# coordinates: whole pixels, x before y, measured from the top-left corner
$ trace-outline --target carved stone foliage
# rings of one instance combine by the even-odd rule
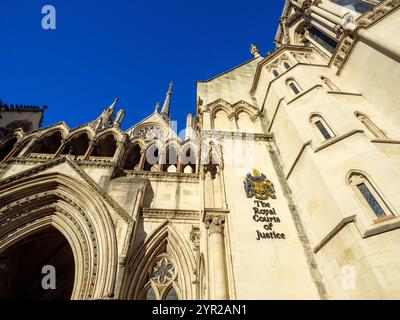
[[[213,232],[223,233],[225,224],[225,216],[221,215],[214,215],[206,217],[205,222],[206,229],[210,230],[209,231],[209,233],[215,233]]]

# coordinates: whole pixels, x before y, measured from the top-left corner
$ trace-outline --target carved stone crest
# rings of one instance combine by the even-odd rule
[[[244,181],[244,187],[246,194],[249,199],[254,197],[259,200],[276,199],[276,192],[273,183],[269,180],[267,178],[265,174],[259,172],[258,170],[254,169],[252,174],[248,173]]]

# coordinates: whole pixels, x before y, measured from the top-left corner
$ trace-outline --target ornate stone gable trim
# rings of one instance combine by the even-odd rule
[[[110,205],[125,222],[129,223],[133,223],[133,219],[108,195],[76,164],[69,156],[65,156],[67,157],[58,158],[48,162],[39,165],[33,168],[24,171],[12,176],[0,180],[0,185],[4,186],[11,183],[16,182],[20,179],[31,176],[38,173],[63,163],[68,163],[80,176],[91,187],[92,191],[96,192],[104,201]]]
[[[251,94],[254,95],[256,90],[257,89],[261,74],[263,68],[274,59],[276,58],[285,51],[288,50],[288,51],[305,52],[310,53],[314,51],[318,51],[314,48],[310,47],[305,47],[297,45],[283,45],[277,49],[269,54],[262,60],[258,63],[253,82],[252,87],[250,91]]]

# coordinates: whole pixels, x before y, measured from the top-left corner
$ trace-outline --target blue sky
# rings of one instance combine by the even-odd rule
[[[64,120],[72,128],[92,120],[118,96],[120,105],[128,112],[122,128],[126,129],[153,112],[155,103],[159,100],[162,104],[170,79],[174,82],[172,102],[172,118],[178,121],[178,129],[184,128],[187,113],[195,113],[196,81],[208,79],[250,59],[249,45],[255,43],[263,55],[274,48],[273,42],[284,0],[267,1],[263,0],[244,1],[212,0],[195,1],[172,0],[168,1],[100,0],[1,0],[0,39],[1,43],[0,58],[1,69],[0,98],[3,102],[17,104],[48,105],[44,122],[45,126]],[[52,4],[57,10],[57,30],[42,30],[42,6]]]

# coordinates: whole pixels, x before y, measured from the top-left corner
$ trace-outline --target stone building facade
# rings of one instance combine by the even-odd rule
[[[196,115],[188,115],[185,133],[177,134],[171,125],[170,112],[172,89],[170,84],[164,104],[142,121],[125,131],[120,128],[125,112],[120,109],[116,114],[117,100],[96,119],[77,128],[70,128],[63,122],[27,134],[19,131],[3,138],[0,156],[0,298],[63,299],[147,299],[152,300],[201,299],[400,299],[400,175],[399,80],[400,44],[395,34],[400,28],[400,0],[301,1],[286,0],[275,40],[276,50],[262,57],[255,45],[251,46],[252,59],[210,80],[197,82]],[[42,290],[43,266],[54,266],[57,271],[56,290]]]

